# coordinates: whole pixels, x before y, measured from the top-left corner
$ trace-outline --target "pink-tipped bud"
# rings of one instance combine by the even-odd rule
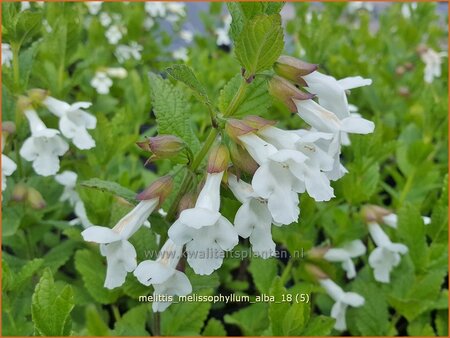
[[[157,136],[148,138],[147,140],[138,142],[136,143],[140,148],[144,150],[152,153],[150,160],[157,159],[165,159],[174,157],[180,153],[186,146],[183,140],[176,136],[172,135],[159,135]]]
[[[255,173],[258,168],[258,165],[246,150],[238,144],[232,143],[230,146],[230,152],[231,160],[234,166],[239,170],[251,175]]]
[[[312,264],[306,263],[305,266],[305,270],[312,278],[317,280],[320,279],[326,279],[330,277],[321,269],[317,266]]]
[[[301,100],[306,100],[311,99],[315,96],[309,93],[303,92],[296,87],[288,81],[278,76],[274,76],[269,82],[269,93],[275,98],[279,100],[287,106],[291,112],[297,112],[297,108],[292,99]]]
[[[361,209],[361,213],[366,223],[382,223],[383,221],[383,217],[388,215],[392,213],[390,210],[374,205],[366,205]]]
[[[193,208],[195,206],[196,198],[195,194],[191,193],[186,193],[181,199],[178,205],[178,214],[179,214],[184,210]]]
[[[27,195],[27,200],[32,208],[38,210],[42,209],[46,207],[46,203],[40,192],[35,189],[31,187],[28,187],[26,197]]]
[[[2,124],[2,131],[7,134],[10,135],[14,134],[16,131],[16,127],[14,123],[15,122],[9,121],[3,121]]]
[[[279,58],[275,64],[274,67],[275,72],[280,76],[293,82],[300,85],[305,86],[306,84],[302,77],[309,74],[318,69],[318,66],[315,64],[311,64],[290,56],[283,55],[279,57]]]
[[[255,129],[259,130],[265,127],[272,126],[274,126],[277,122],[272,120],[268,120],[256,115],[249,115],[244,118],[243,121],[250,126]]]
[[[140,201],[153,199],[155,198],[159,198],[159,204],[160,206],[171,192],[173,187],[173,179],[169,174],[160,178],[155,181],[148,187],[143,191],[136,196],[136,199]]]
[[[215,173],[224,172],[228,167],[229,162],[230,158],[229,152],[226,146],[221,144],[222,145],[215,146],[211,151],[209,155],[207,170],[208,173]]]
[[[45,90],[36,88],[34,89],[32,89],[28,90],[28,96],[33,103],[41,104],[47,97],[49,93]]]
[[[26,199],[28,191],[27,186],[23,183],[19,183],[15,185],[13,190],[12,197],[14,201],[19,202],[23,201]]]
[[[307,254],[308,258],[313,259],[322,259],[327,252],[330,248],[329,246],[324,246],[326,247],[315,247],[309,250]]]
[[[228,119],[225,126],[225,131],[230,138],[235,142],[239,142],[239,137],[247,134],[256,132],[257,130],[246,123],[244,121],[236,119]]]

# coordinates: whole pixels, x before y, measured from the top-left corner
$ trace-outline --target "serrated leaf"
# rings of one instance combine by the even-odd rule
[[[295,303],[290,307],[286,313],[282,322],[282,328],[284,336],[296,336],[301,334],[305,325],[309,318],[308,313],[309,315],[309,304],[305,302],[298,302],[300,303]]]
[[[115,182],[106,181],[98,178],[93,178],[86,181],[80,183],[81,186],[95,189],[100,190],[104,192],[108,192],[117,196],[121,197],[125,199],[131,203],[136,204],[136,193],[122,186]]]
[[[284,47],[283,32],[280,15],[275,14],[273,15],[263,15],[257,16],[245,25],[236,42],[235,54],[242,67],[245,68],[247,78],[261,71],[271,68],[280,55]]]
[[[110,335],[110,331],[107,325],[103,320],[100,315],[95,306],[92,304],[86,307],[85,315],[86,321],[86,328],[89,335],[94,336],[106,336]]]
[[[335,321],[333,318],[320,315],[315,317],[314,317],[309,321],[307,325],[304,329],[301,334],[301,336],[328,336],[331,332],[335,323]]]
[[[218,320],[214,318],[211,318],[208,322],[204,329],[202,333],[202,336],[225,336],[227,335],[222,323]]]
[[[286,290],[282,283],[280,277],[277,277],[273,282],[270,291],[270,295],[274,297],[276,301],[269,303],[269,317],[272,330],[272,334],[275,336],[284,335],[283,326],[283,321],[287,312],[290,308],[290,304],[286,302],[282,302],[284,297],[282,296],[286,294]]]
[[[22,288],[25,284],[29,283],[32,276],[36,274],[42,266],[44,264],[44,260],[39,258],[36,258],[32,260],[27,262],[21,269],[17,275],[14,281],[13,289],[18,289]]]
[[[71,240],[67,240],[56,246],[49,251],[44,257],[44,261],[46,266],[51,268],[52,272],[55,272],[70,259],[77,245],[77,243]]]
[[[252,83],[247,86],[247,89],[241,103],[233,114],[234,117],[240,117],[248,115],[253,115],[264,116],[272,103],[272,100],[268,92],[267,85],[267,81],[263,78],[257,77]],[[225,112],[231,102],[241,83],[242,78],[240,74],[237,74],[227,83],[221,91],[219,99],[219,107],[220,111]]]
[[[116,336],[148,336],[149,334],[145,328],[147,319],[148,305],[144,304],[132,308],[121,317],[115,324],[114,329],[112,333]]]
[[[274,279],[277,275],[278,269],[278,264],[275,258],[264,259],[255,257],[253,257],[250,264],[249,269],[250,273],[252,274],[253,280],[258,290],[262,293],[268,293]]]
[[[81,275],[85,286],[91,296],[97,301],[102,304],[109,304],[116,301],[120,294],[120,289],[109,290],[104,287],[104,282],[106,275],[106,269],[103,258],[98,254],[86,249],[78,250],[75,255],[75,266],[77,270]]]
[[[167,80],[165,80],[156,74],[150,73],[149,76],[150,94],[152,102],[153,110],[155,114],[158,125],[158,134],[170,134],[175,135],[183,139],[190,148],[195,152],[199,147],[199,142],[192,128],[190,116],[190,105],[184,93],[178,88],[174,86]]]
[[[199,95],[204,102],[210,102],[205,88],[200,82],[195,75],[191,68],[182,64],[178,65],[173,65],[165,70],[167,73],[176,80],[182,82],[186,85],[197,94]]]
[[[267,328],[269,324],[267,320],[267,310],[268,308],[266,303],[256,303],[248,306],[240,310],[235,312],[230,315],[225,315],[224,319],[225,323],[234,325],[238,326],[241,330],[243,335],[248,336],[258,336]]]
[[[36,286],[32,299],[32,317],[35,328],[37,334],[45,336],[65,336],[70,334],[71,328],[71,322],[70,313],[74,306],[73,292],[71,287],[67,285],[63,287],[62,291],[58,292],[56,290],[52,274],[50,270],[46,269],[38,284]]]

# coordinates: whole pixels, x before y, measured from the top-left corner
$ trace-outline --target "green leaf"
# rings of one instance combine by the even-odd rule
[[[319,316],[313,317],[308,323],[304,330],[302,331],[301,336],[328,336],[331,332],[335,323],[335,319],[328,317],[320,315]]]
[[[71,329],[71,320],[70,313],[74,306],[73,292],[71,287],[69,285],[65,285],[59,293],[55,287],[53,277],[50,269],[46,269],[43,274],[39,282],[36,286],[32,299],[32,318],[35,328],[37,334],[45,336],[63,336],[70,335]]]
[[[2,221],[2,235],[5,237],[14,235],[16,233],[20,226],[23,213],[19,207],[14,206],[6,208],[3,208]]]
[[[225,315],[224,319],[225,323],[234,325],[238,326],[241,330],[242,334],[246,336],[258,336],[267,328],[269,324],[267,320],[267,303],[258,303],[252,304],[240,310],[229,315]]]
[[[286,313],[282,322],[282,330],[284,336],[296,336],[301,334],[304,328],[306,323],[309,319],[309,304],[305,302],[298,302],[300,303],[295,303],[290,307]]]
[[[277,260],[274,258],[265,259],[253,257],[250,264],[249,269],[250,273],[252,274],[253,280],[258,290],[262,293],[268,293],[274,279],[277,275],[278,271],[278,267]]]
[[[107,325],[104,321],[94,305],[92,303],[86,307],[85,315],[86,321],[86,328],[89,335],[94,336],[106,336],[110,335],[110,331]]]
[[[424,224],[418,208],[414,207],[411,205],[406,205],[401,208],[398,214],[399,219],[398,224],[398,233],[401,238],[403,243],[409,248],[408,252],[417,270],[419,271],[424,269],[428,260],[428,248],[426,242],[426,232]]]
[[[98,302],[102,304],[109,304],[116,301],[120,294],[120,289],[108,290],[103,286],[106,275],[105,259],[98,254],[86,249],[82,250],[78,250],[75,255],[75,266],[77,270],[81,275],[85,286],[91,296]]]
[[[204,329],[202,333],[202,336],[225,336],[227,335],[224,327],[223,326],[222,322],[214,318],[211,318],[208,322]]]
[[[243,99],[237,109],[233,114],[234,117],[239,117],[249,115],[253,115],[264,116],[272,103],[272,100],[268,92],[266,79],[262,77],[257,77],[252,83],[248,85]],[[241,83],[242,78],[241,74],[237,74],[227,83],[221,91],[219,99],[219,108],[221,112],[225,112],[231,102]]]
[[[186,336],[199,335],[201,330],[208,315],[211,303],[205,302],[195,302],[189,303],[184,303],[172,304],[166,311],[161,314],[161,324],[162,334],[166,336],[176,335],[179,336]]]
[[[115,336],[149,336],[149,332],[145,328],[147,319],[148,305],[144,304],[132,308],[121,317],[115,324],[114,329],[112,333]]]
[[[203,102],[209,106],[210,102],[205,88],[200,82],[195,75],[191,68],[185,65],[181,64],[179,65],[174,65],[166,69],[167,73],[176,80],[182,82],[186,85],[198,95]]]
[[[19,289],[26,285],[28,283],[30,283],[31,279],[39,270],[42,266],[44,262],[44,260],[40,258],[36,258],[30,261],[29,261],[22,267],[20,271],[17,275],[14,281],[13,288],[15,289]]]
[[[242,67],[245,68],[247,78],[261,71],[271,68],[280,55],[284,47],[283,32],[280,15],[275,14],[270,16],[264,15],[258,16],[247,23],[236,42],[235,54]]]
[[[70,259],[77,245],[76,241],[71,240],[67,240],[52,248],[44,257],[45,265],[51,268],[52,272],[56,273],[55,272]]]
[[[288,311],[290,307],[290,304],[286,302],[282,302],[283,300],[283,296],[287,293],[285,288],[282,284],[280,277],[277,277],[274,281],[270,289],[270,295],[275,297],[275,301],[269,304],[269,317],[272,329],[272,334],[275,336],[283,335],[284,333],[283,327],[284,321],[285,316]]]
[[[115,182],[106,181],[98,178],[93,178],[86,181],[80,183],[81,186],[95,189],[110,193],[116,195],[125,199],[131,203],[136,204],[136,193],[120,185]]]
[[[199,142],[194,132],[191,124],[190,111],[191,107],[183,91],[171,84],[168,80],[164,80],[156,74],[150,73],[150,94],[154,111],[158,125],[158,134],[170,134],[175,135],[183,139],[194,152],[199,148]]]

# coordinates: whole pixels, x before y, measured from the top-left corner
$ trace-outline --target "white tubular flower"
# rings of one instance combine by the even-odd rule
[[[182,246],[176,244],[170,239],[168,239],[161,249],[161,250],[156,261],[148,260],[141,262],[137,267],[133,273],[140,282],[146,286],[153,285],[154,289],[153,295],[156,297],[160,295],[171,296],[184,296],[190,294],[192,291],[192,286],[188,278],[183,272],[176,270],[176,267],[182,255]],[[154,301],[152,305],[153,312],[164,312],[171,304],[171,302],[164,302]]]
[[[112,67],[110,68],[106,68],[106,70],[105,70],[107,75],[113,78],[123,79],[127,77],[128,74],[126,69],[122,67]]]
[[[120,220],[112,229],[100,226],[92,226],[88,228],[81,233],[85,241],[100,243],[100,253],[107,258],[107,271],[104,286],[109,289],[121,286],[125,281],[127,273],[133,271],[137,265],[135,248],[128,240],[143,224],[157,206],[159,202],[159,197],[142,201],[131,211]]]
[[[99,20],[102,26],[105,27],[109,26],[112,22],[112,20],[108,13],[104,12],[102,12],[99,17]]]
[[[182,40],[189,44],[190,43],[193,41],[194,35],[192,31],[188,30],[183,30],[180,32],[180,36]]]
[[[29,122],[31,132],[31,136],[25,140],[20,150],[20,154],[24,159],[33,163],[33,167],[36,173],[43,176],[48,176],[56,174],[60,167],[59,155],[60,156],[64,155],[69,148],[68,144],[59,135],[59,131],[54,129],[47,128],[34,110],[29,109],[24,112]]]
[[[141,53],[143,50],[143,46],[142,46],[135,42],[131,42],[130,45],[118,45],[116,48],[115,54],[119,62],[122,63],[132,58],[136,60],[140,60],[141,58]]]
[[[111,86],[112,86],[113,82],[112,81],[108,76],[108,74],[102,71],[97,71],[95,74],[94,78],[90,81],[91,86],[96,90],[98,94],[108,94]]]
[[[86,229],[94,225],[89,219],[86,211],[85,206],[82,200],[80,198],[75,204],[74,208],[74,212],[77,217],[73,219],[68,223],[71,225],[81,225]]]
[[[318,281],[327,293],[335,302],[331,310],[330,316],[336,320],[334,328],[341,331],[346,330],[346,311],[348,306],[356,307],[360,307],[364,305],[365,299],[360,295],[356,293],[352,292],[344,292],[340,286],[339,286],[330,279],[323,279]]]
[[[101,9],[103,1],[89,1],[89,2],[85,2],[85,3],[88,8],[89,13],[92,15],[97,15]]]
[[[228,179],[228,184],[234,195],[242,204],[236,214],[234,222],[237,232],[243,238],[249,238],[254,253],[263,258],[268,258],[274,255],[275,251],[275,244],[272,238],[271,230],[272,216],[267,205],[267,201],[260,198],[255,194],[251,185],[241,180],[238,180],[235,175],[229,174]]]
[[[308,158],[302,153],[295,150],[279,150],[273,145],[265,141],[253,133],[249,133],[238,137],[251,156],[260,166],[256,171],[252,180],[252,186],[256,194],[268,201],[268,207],[275,223],[288,224],[297,221],[300,211],[298,205],[299,201],[297,193],[301,193],[305,191],[305,183],[295,175],[299,175],[302,179],[302,166]]]
[[[331,262],[342,262],[342,267],[346,272],[346,276],[350,279],[356,277],[356,272],[354,264],[352,258],[358,257],[365,254],[366,250],[365,246],[361,240],[355,240],[340,248],[332,248],[327,251],[324,256],[324,259]]]
[[[208,173],[205,184],[199,195],[194,208],[188,209],[182,211],[179,218],[170,228],[168,232],[169,237],[178,245],[186,244],[187,261],[197,274],[204,275],[209,275],[223,264],[224,251],[230,251],[238,242],[238,235],[233,225],[224,217],[219,213],[220,203],[220,185],[224,172],[216,173]]]
[[[398,224],[398,217],[396,214],[392,213],[382,217],[383,223],[395,229],[397,228]],[[427,225],[431,223],[431,218],[426,216],[423,216],[422,219],[424,224]]]
[[[377,281],[384,283],[390,283],[390,273],[394,267],[399,265],[401,258],[400,254],[405,254],[408,252],[408,248],[404,245],[399,243],[392,243],[390,239],[377,223],[369,223],[369,231],[372,238],[377,247],[377,248],[372,251],[369,257],[369,264],[374,270],[374,276]]]
[[[95,129],[97,120],[95,116],[83,110],[91,106],[91,103],[87,102],[78,102],[73,104],[69,104],[63,101],[58,100],[50,96],[48,96],[43,103],[48,109],[52,113],[60,118],[59,123],[59,128],[64,136],[71,140],[76,147],[80,149],[89,149],[95,147],[95,141],[87,131],[87,129]]]
[[[9,67],[11,67],[11,62],[13,58],[13,53],[11,49],[10,44],[6,43],[2,43],[2,51],[1,55],[2,61],[2,66]]]
[[[359,76],[353,77],[349,77],[339,80],[338,80],[331,76],[323,74],[317,71],[315,71],[307,75],[303,76],[303,78],[306,82],[308,86],[304,88],[311,93],[317,95],[319,100],[319,104],[328,110],[333,112],[341,120],[350,116],[349,107],[347,96],[345,91],[351,89],[371,85],[373,80],[369,79],[365,79]]]
[[[222,27],[215,29],[215,33],[217,37],[216,42],[216,44],[219,46],[223,46],[221,45],[227,46],[231,45],[231,40],[229,36],[229,29]]]
[[[123,35],[121,30],[119,26],[115,25],[111,25],[105,33],[105,35],[108,41],[111,45],[115,45],[122,39]]]
[[[173,58],[176,60],[180,60],[185,62],[189,59],[188,55],[188,51],[187,48],[183,47],[182,47],[175,49],[172,53]]]
[[[166,7],[164,2],[152,1],[145,3],[145,9],[146,13],[152,17],[165,17],[166,15]]]
[[[2,154],[1,158],[2,168],[2,191],[3,191],[7,188],[6,181],[6,176],[11,176],[17,168],[17,166],[15,162],[11,160],[7,155]]]
[[[432,83],[434,79],[441,76],[441,70],[442,58],[447,56],[447,53],[443,52],[439,53],[429,47],[425,52],[421,53],[421,60],[425,63],[424,78],[425,83]]]

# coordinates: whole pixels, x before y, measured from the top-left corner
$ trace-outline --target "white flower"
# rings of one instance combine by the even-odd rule
[[[182,255],[182,246],[176,244],[170,239],[168,239],[161,249],[161,250],[156,261],[149,260],[141,262],[134,271],[134,274],[139,281],[146,286],[153,285],[154,289],[154,296],[164,295],[167,296],[184,296],[190,294],[192,291],[192,287],[190,281],[183,272],[176,270],[176,267]],[[164,302],[154,301],[152,305],[153,312],[163,312],[170,306],[171,302]]]
[[[60,174],[55,175],[55,180],[59,183],[64,186],[63,193],[60,198],[60,201],[68,201],[71,206],[74,207],[74,212],[77,217],[69,222],[70,225],[74,225],[81,224],[85,229],[93,225],[88,218],[85,208],[84,204],[79,195],[75,190],[77,178],[77,174],[72,171],[65,171]]]
[[[366,11],[371,12],[374,10],[374,6],[372,3],[365,1],[351,1],[353,2],[349,2],[347,8],[349,13],[354,13],[359,10],[368,10]]]
[[[85,2],[85,3],[88,8],[88,10],[91,15],[97,15],[99,12],[101,8],[103,2],[101,1],[88,1],[90,2]]]
[[[168,11],[176,15],[181,17],[186,15],[185,8],[185,4],[182,2],[174,2],[170,1],[172,2],[166,2],[164,3]]]
[[[396,214],[392,213],[382,217],[383,223],[395,229],[397,228],[398,224],[398,217]],[[427,225],[431,223],[431,218],[426,216],[423,216],[422,219],[425,225]]]
[[[377,248],[372,251],[369,257],[369,264],[374,270],[374,276],[377,281],[384,283],[390,283],[390,273],[393,268],[399,265],[401,259],[400,254],[404,254],[408,252],[408,248],[404,245],[399,243],[392,243],[390,239],[377,223],[369,223],[369,231],[372,238],[377,247]]]
[[[155,20],[151,17],[148,17],[144,20],[144,24],[143,25],[146,30],[150,30],[155,24]]]
[[[67,143],[58,135],[60,131],[47,128],[34,110],[26,110],[25,114],[29,122],[31,132],[31,136],[25,140],[20,150],[20,154],[24,159],[33,163],[33,167],[36,173],[43,176],[48,176],[56,174],[59,169],[59,157],[65,154],[69,147]]]
[[[238,242],[238,236],[236,230],[232,224],[224,217],[219,213],[220,203],[220,185],[224,172],[218,173],[208,173],[205,184],[199,195],[194,208],[183,210],[178,219],[170,228],[168,232],[169,237],[178,245],[186,244],[187,261],[197,274],[208,275],[221,266],[223,261],[224,251],[230,251]]]
[[[366,252],[366,248],[361,240],[355,240],[340,248],[330,248],[325,254],[323,258],[331,262],[342,262],[342,267],[346,272],[347,278],[351,279],[356,276],[356,272],[354,264],[352,258],[358,257],[362,255]]]
[[[105,33],[106,38],[107,38],[109,43],[113,45],[115,45],[121,40],[123,36],[122,31],[120,27],[116,25],[111,25]]]
[[[341,331],[346,330],[346,311],[348,306],[357,307],[364,305],[365,299],[360,295],[356,293],[352,292],[344,292],[340,286],[339,286],[330,279],[323,279],[318,281],[327,293],[335,302],[331,310],[330,316],[336,320],[334,328]]]
[[[2,153],[1,157],[2,183],[2,190],[3,192],[6,188],[6,176],[11,176],[17,168],[17,166],[14,161],[13,161],[7,156]],[[4,145],[4,140],[2,135],[2,142],[1,147],[3,153]]]
[[[148,2],[145,2],[145,9],[146,13],[152,17],[165,17],[166,15],[166,7],[164,3],[165,2],[152,1]]]
[[[231,40],[229,36],[229,29],[224,27],[220,27],[215,29],[215,34],[217,35],[216,44],[219,46],[223,45],[227,46],[231,45]]]
[[[319,104],[326,109],[334,113],[341,120],[350,116],[348,100],[347,99],[346,90],[371,85],[372,81],[371,79],[365,79],[359,76],[353,77],[349,77],[339,80],[338,80],[331,76],[323,74],[317,71],[315,71],[307,75],[303,76],[303,78],[306,82],[308,86],[304,88],[309,92],[318,96]]]
[[[127,273],[132,271],[137,267],[136,256],[136,252],[133,246],[128,240],[143,224],[158,205],[159,198],[141,201],[135,208],[126,215],[111,229],[106,227],[96,226],[92,226],[81,232],[84,240],[101,244],[100,249],[101,254],[107,258],[107,271],[104,286],[110,289],[120,286],[124,283]]]
[[[140,60],[141,58],[141,53],[143,49],[143,47],[135,42],[131,42],[130,46],[124,45],[118,45],[116,49],[115,54],[119,62],[122,63],[132,58],[136,60]]]
[[[251,156],[260,166],[256,171],[252,180],[252,186],[256,194],[268,201],[268,207],[275,223],[289,224],[298,220],[300,211],[298,206],[299,202],[297,193],[305,192],[305,185],[293,174],[299,171],[297,165],[304,163],[307,157],[300,152],[293,150],[282,150],[278,151],[276,147],[252,133],[238,137]]]
[[[7,67],[11,67],[11,62],[13,58],[13,53],[11,49],[10,44],[6,43],[2,43],[2,65],[3,65]]]
[[[185,41],[187,43],[191,43],[193,41],[194,33],[189,30],[182,30],[180,33],[180,35],[181,39]]]
[[[99,17],[99,20],[102,26],[105,27],[109,26],[112,22],[112,20],[109,14],[105,12],[102,12]]]
[[[112,86],[113,82],[112,81],[105,72],[101,71],[97,71],[95,74],[94,78],[90,81],[91,86],[96,90],[98,94],[108,94],[111,86]]]
[[[127,77],[128,74],[126,69],[122,67],[114,67],[110,68],[106,68],[106,71],[107,75],[113,78],[123,79]]]
[[[188,50],[184,47],[180,47],[176,49],[172,52],[172,55],[175,60],[181,60],[186,62],[188,59]]]
[[[30,9],[31,7],[30,2],[28,1],[21,1],[20,4],[21,2],[21,6],[20,11],[24,11]]]
[[[239,179],[234,175],[228,174],[228,184],[234,195],[242,204],[236,214],[234,222],[237,233],[243,238],[249,238],[253,252],[263,258],[267,258],[274,255],[275,251],[275,244],[272,238],[271,231],[272,217],[265,200],[260,198],[255,194],[251,185]]]
[[[95,129],[97,120],[95,116],[81,109],[81,108],[85,109],[91,106],[91,103],[87,102],[79,102],[71,104],[56,99],[50,96],[48,96],[43,102],[50,112],[59,117],[59,128],[64,136],[71,140],[78,149],[89,149],[95,146],[95,141],[87,131],[87,129]]]
[[[407,3],[403,3],[401,7],[401,12],[402,16],[406,19],[408,19],[411,17],[412,11],[414,11],[417,7],[417,3],[414,2],[409,4]]]
[[[426,51],[421,54],[421,60],[425,63],[424,76],[424,81],[427,83],[432,83],[433,79],[441,76],[441,66],[443,57],[447,56],[447,53],[443,52],[438,53],[429,47]]]

